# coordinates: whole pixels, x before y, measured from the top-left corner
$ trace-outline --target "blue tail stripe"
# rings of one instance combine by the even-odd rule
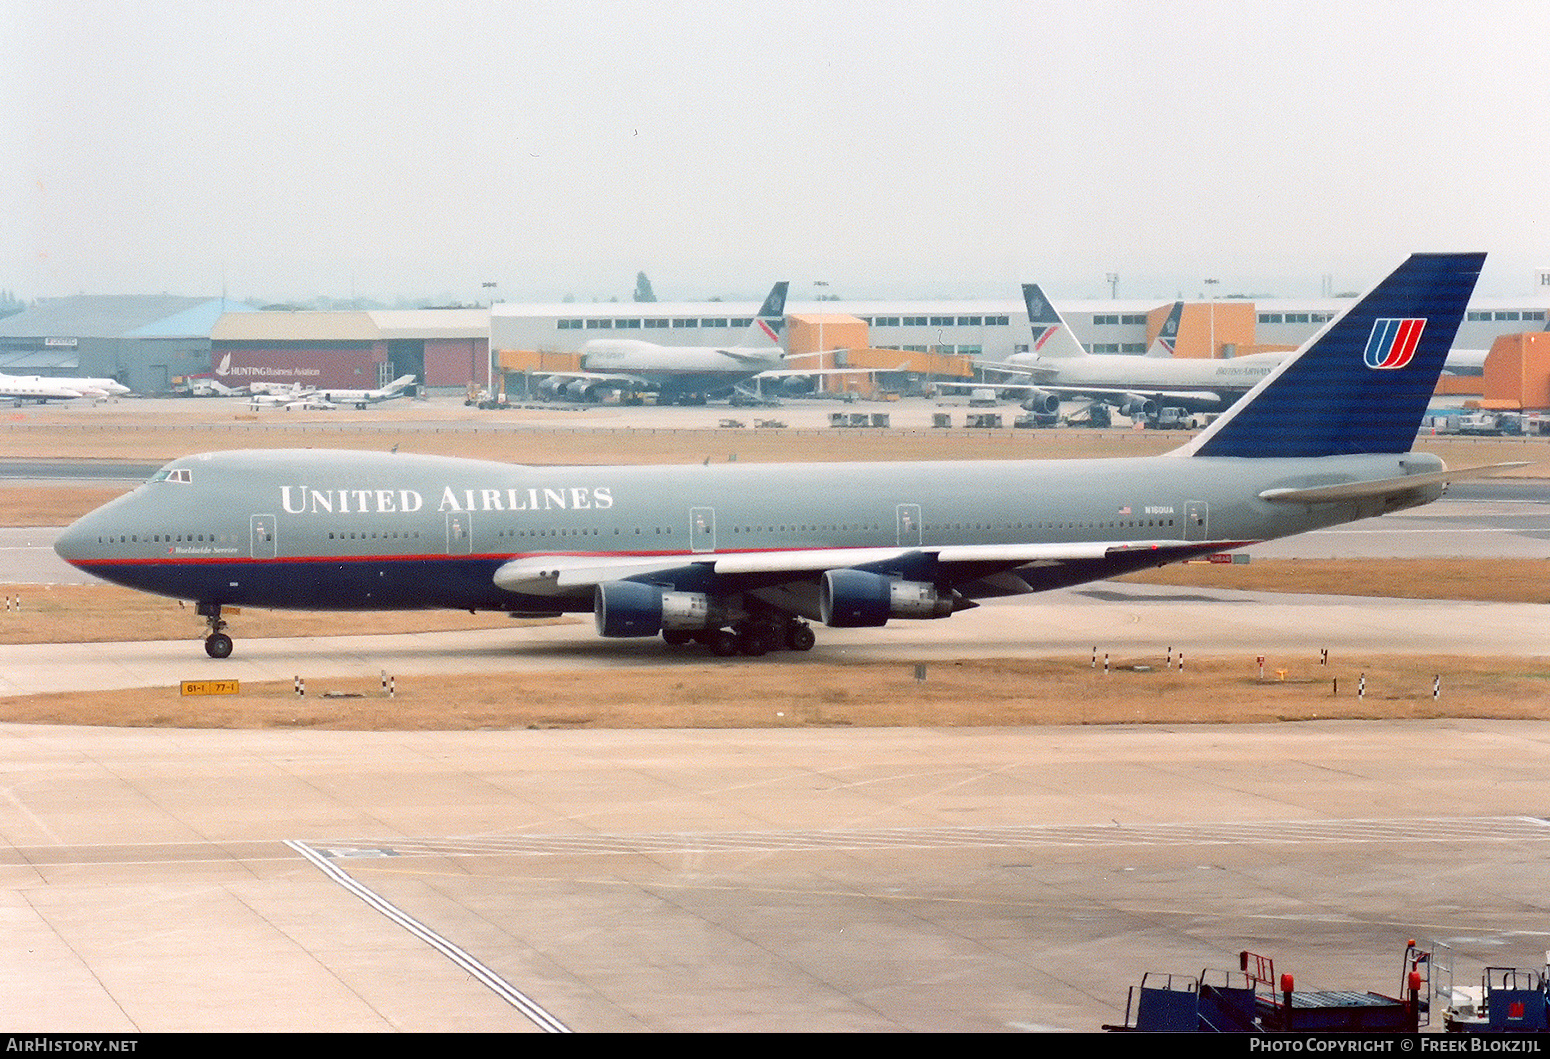
[[[1391,346],[1400,323],[1397,319],[1379,320],[1373,331],[1364,354],[1364,362],[1370,366],[1381,363],[1383,358],[1376,355],[1378,350],[1387,350]]]
[[[1194,455],[1267,458],[1310,457],[1364,453],[1403,453],[1410,450],[1481,269],[1485,254],[1415,254],[1331,325],[1314,343],[1279,369],[1197,440]],[[1413,359],[1399,368],[1371,368],[1367,358],[1380,341],[1387,350],[1403,320],[1417,318],[1426,320]]]

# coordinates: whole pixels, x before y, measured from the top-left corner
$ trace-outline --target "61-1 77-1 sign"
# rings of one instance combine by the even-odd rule
[[[194,695],[214,695],[239,694],[239,680],[193,680],[181,682],[181,694],[185,696]]]

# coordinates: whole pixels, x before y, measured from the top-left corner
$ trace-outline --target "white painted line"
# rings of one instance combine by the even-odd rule
[[[394,922],[442,953],[516,1008],[539,1028],[549,1033],[570,1033],[569,1028],[535,1002],[466,952],[355,880],[305,843],[287,839],[285,844],[317,867],[333,880]]]

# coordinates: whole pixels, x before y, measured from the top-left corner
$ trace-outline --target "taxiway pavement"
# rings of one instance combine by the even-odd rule
[[[1535,722],[1432,722],[922,730],[337,732],[136,730],[0,725],[0,909],[8,943],[0,949],[0,1023],[8,1033],[218,1031],[799,1031],[1092,1029],[1123,1019],[1126,991],[1146,971],[1233,967],[1242,948],[1271,956],[1304,987],[1396,990],[1406,940],[1446,943],[1461,983],[1477,979],[1483,964],[1537,966],[1547,942],[1550,825],[1542,816],[1550,730]]]

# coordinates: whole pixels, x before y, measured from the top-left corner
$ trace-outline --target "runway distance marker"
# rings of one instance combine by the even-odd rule
[[[181,682],[181,692],[182,696],[199,695],[234,695],[240,692],[240,682],[236,680],[192,680]]]

